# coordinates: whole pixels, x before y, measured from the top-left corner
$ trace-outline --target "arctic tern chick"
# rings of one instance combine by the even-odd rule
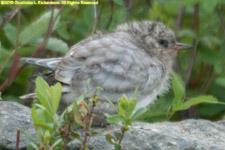
[[[117,99],[123,95],[131,96],[138,86],[137,100],[138,99],[136,109],[147,106],[155,100],[157,96],[166,92],[169,88],[168,81],[178,50],[191,49],[192,46],[185,44],[177,43],[174,33],[163,24],[159,22],[147,21],[141,21],[139,22],[125,23],[118,26],[114,32],[103,34],[98,34],[91,36],[72,46],[69,52],[64,57],[58,58],[43,59],[31,58],[22,58],[22,61],[39,66],[44,67],[52,72],[42,75],[46,80],[52,83],[60,82],[63,86],[63,96],[60,105],[61,109],[63,109],[70,104],[83,93],[87,90],[86,85],[87,80],[90,79],[90,83],[89,87],[93,89],[97,86],[103,87],[103,91],[98,92],[100,107],[96,107],[95,114],[94,125],[103,125],[106,123],[104,113],[115,113],[115,111],[111,105],[105,100],[105,97],[109,98],[114,104],[117,104]],[[32,97],[36,94],[31,94],[27,96],[23,96],[22,98]]]

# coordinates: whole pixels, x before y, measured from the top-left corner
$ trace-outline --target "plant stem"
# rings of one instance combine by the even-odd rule
[[[122,133],[119,139],[119,145],[120,145],[122,141],[126,131],[127,131],[126,128],[128,127],[122,127],[121,130]]]
[[[84,141],[83,139],[81,150],[85,150],[86,147],[91,135],[90,132],[90,128],[89,128],[91,125],[93,117],[94,109],[96,105],[96,102],[98,98],[96,94],[96,93],[95,91],[93,102],[92,100],[92,104],[91,111],[88,112],[87,117],[87,118],[84,129],[85,134]]]
[[[20,129],[17,129],[17,135],[16,146],[16,150],[19,150],[19,146],[20,138]]]

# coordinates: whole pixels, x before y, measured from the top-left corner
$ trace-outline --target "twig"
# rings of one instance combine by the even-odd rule
[[[4,18],[0,24],[0,28],[1,28],[8,22],[18,13],[19,9],[20,8],[17,8],[7,13],[4,17]]]
[[[99,3],[98,8],[98,12],[97,19],[98,17],[97,22],[98,22],[97,26],[100,30],[101,28],[101,23],[100,25],[101,21],[101,18],[102,6],[100,2]]]
[[[208,68],[207,69],[207,65],[203,64],[202,63],[198,72],[193,78],[190,82],[190,84],[189,85],[191,89],[196,90],[199,86],[200,82],[199,82],[204,76],[207,72]]]
[[[0,75],[1,73],[5,67],[5,66],[10,58],[14,55],[16,54],[18,47],[18,38],[19,34],[18,34],[20,23],[20,19],[19,20],[18,18],[20,18],[20,15],[19,13],[18,15],[17,22],[17,38],[16,40],[17,42],[15,50],[12,51],[5,61],[0,69]],[[18,12],[20,13],[20,8],[19,6],[17,9],[16,7],[16,9],[12,11],[7,13],[4,18],[0,24],[0,28],[1,28],[15,16]]]
[[[62,10],[63,10],[64,6],[64,4],[60,9],[60,10],[54,19],[53,20],[53,16],[52,14],[51,19],[48,27],[47,32],[46,34],[43,42],[36,50],[31,56],[31,57],[35,57],[38,53],[44,50],[47,44],[49,38],[52,32],[52,29],[54,24]],[[16,64],[13,64],[11,68],[11,69],[13,72],[12,74],[11,72],[9,73],[14,75],[13,76],[9,76],[1,86],[0,89],[0,91],[2,91],[12,83],[15,78],[28,64],[26,63],[24,64],[18,69],[18,63],[16,67]],[[19,58],[17,54],[15,53],[16,58],[14,62],[19,62]]]
[[[201,89],[201,94],[206,94],[208,90],[210,84],[213,80],[215,76],[214,70],[212,65],[211,67],[210,65],[209,70],[209,77],[208,78],[204,83]]]
[[[221,13],[221,12],[218,7],[218,4],[216,7],[216,11],[219,17],[221,24],[221,29],[222,27],[224,34],[224,38],[225,36],[225,24],[224,17]]]
[[[20,138],[20,129],[17,129],[17,135],[16,146],[16,150],[19,150],[19,146]]]
[[[196,55],[196,51],[197,43],[196,38],[193,42],[194,48],[192,51],[191,57],[190,59],[188,68],[187,73],[185,78],[185,82],[186,88],[189,82],[190,78],[193,68],[195,61]],[[199,4],[195,4],[194,9],[194,30],[197,34],[198,33],[199,23]]]
[[[71,129],[71,125],[70,122],[66,128],[63,128],[66,130],[63,130],[64,138],[63,150],[67,150],[66,149],[68,142],[68,138],[72,133]]]
[[[133,0],[125,0],[124,3],[125,7],[127,8],[126,15],[126,20],[127,22],[130,18],[131,12],[130,10],[132,9],[133,4]]]
[[[121,133],[122,133],[119,139],[119,145],[120,145],[122,141],[126,131],[127,131],[125,127],[122,127],[121,129]]]
[[[16,43],[14,55],[13,63],[11,68],[10,69],[9,76],[8,77],[3,83],[0,87],[0,91],[1,91],[6,87],[10,85],[13,81],[13,80],[16,76],[16,71],[18,67],[20,56],[18,53],[18,49],[19,43],[18,44],[19,39],[20,27],[20,15],[21,11],[20,10],[20,5],[18,8],[17,23],[17,30]]]
[[[179,11],[179,12],[176,22],[176,31],[177,33],[180,29],[182,24],[183,18],[185,12],[185,8],[186,7],[182,6]]]
[[[94,24],[92,29],[92,33],[93,35],[96,29],[97,24],[97,20],[98,16],[97,17],[97,12],[96,3],[94,6]],[[93,1],[96,2],[96,0]]]
[[[197,40],[195,40],[197,39],[193,40],[194,49],[192,50],[191,57],[189,61],[189,64],[185,78],[185,81],[186,91],[187,93],[187,87],[189,83],[189,82],[192,72],[195,61],[196,56]],[[185,111],[180,111],[179,114],[180,118],[183,119],[190,118],[190,117],[192,118],[197,114],[195,113],[197,108],[195,107],[190,108],[189,110]],[[198,33],[199,19],[199,5],[197,2],[194,6],[194,30],[196,33],[196,34]],[[186,94],[184,100],[187,101],[187,94]]]
[[[178,33],[180,31],[182,24],[185,11],[185,7],[183,5],[181,8],[180,6],[178,17],[177,15],[176,24],[176,32]],[[187,114],[188,113],[184,111],[180,111],[179,114],[180,118],[182,119],[186,118]],[[168,118],[168,120],[172,117],[173,113],[171,113]],[[176,39],[179,40],[179,38]]]
[[[8,62],[11,57],[15,54],[15,50],[14,50],[11,52],[10,53],[7,57],[6,59],[5,57],[5,60],[3,64],[1,66],[0,70],[0,74],[1,74]]]
[[[191,58],[189,63],[188,70],[186,75],[185,82],[186,87],[187,87],[190,79],[195,61],[196,55],[197,41],[196,38],[193,42],[194,48],[192,51]],[[198,34],[199,24],[199,5],[198,3],[194,5],[194,30],[196,34]],[[191,118],[196,118],[196,115],[197,105],[193,106],[188,110],[188,117]],[[187,100],[186,97],[185,100]]]
[[[84,139],[82,143],[82,145],[81,150],[85,150],[87,144],[89,140],[91,135],[90,133],[90,129],[89,129],[91,125],[93,119],[94,109],[96,105],[96,100],[97,102],[98,96],[96,95],[96,91],[94,97],[94,98],[92,102],[91,112],[90,110],[88,114],[87,113],[87,118],[84,129],[85,134]]]
[[[107,30],[108,30],[112,22],[113,18],[114,2],[113,0],[109,0],[110,11],[111,11],[109,19],[105,28]]]
[[[191,57],[189,61],[189,64],[185,78],[185,82],[186,88],[188,86],[189,82],[192,72],[195,61],[196,56],[197,42],[195,41],[193,41],[194,49],[192,50]]]
[[[153,0],[146,0],[148,5],[149,5],[150,8],[154,7],[153,6]]]

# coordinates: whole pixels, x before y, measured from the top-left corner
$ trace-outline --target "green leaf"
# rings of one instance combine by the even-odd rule
[[[59,35],[61,39],[62,38],[66,40],[70,40],[70,34],[68,32],[67,28],[67,24],[65,23],[63,24],[62,22],[60,25],[60,29],[59,27],[56,31]]]
[[[188,29],[183,29],[179,31],[178,35],[179,37],[183,37],[196,38],[198,37],[196,33],[192,30]]]
[[[16,27],[9,23],[8,23],[3,27],[5,28],[3,28],[7,37],[12,44],[15,45],[16,41],[17,29]]]
[[[117,113],[119,113],[117,108],[112,102],[109,98],[105,97],[105,98],[112,106]]]
[[[217,98],[216,98],[212,96],[205,95],[203,96],[197,96],[199,97],[192,98],[188,100],[178,107],[177,108],[173,108],[173,111],[185,110],[190,108],[191,106],[196,105],[202,103],[204,103],[217,104],[222,103],[218,101]]]
[[[133,114],[133,110],[134,111],[136,106],[137,100],[136,96],[137,92],[138,89],[136,89],[133,95],[133,96],[130,97],[128,101],[128,107],[126,111],[127,116],[125,117],[131,118],[129,117]]]
[[[217,100],[218,99],[210,95],[203,95],[205,96],[200,96],[193,98],[190,99],[185,102],[184,104],[188,105],[192,105],[190,106],[195,105],[201,103],[207,103],[216,104],[220,102]]]
[[[183,103],[185,95],[185,86],[183,81],[180,76],[175,73],[172,73],[172,85],[173,91],[175,96],[173,100],[173,107],[175,108],[180,106],[178,105],[181,105]]]
[[[35,123],[39,120],[39,118],[37,112],[33,107],[31,110],[31,116],[34,124]]]
[[[102,91],[104,89],[102,87],[98,86],[96,87],[96,91]]]
[[[105,113],[105,115],[107,119],[106,119],[108,123],[115,124],[119,124],[117,123],[121,120],[124,120],[124,117],[122,115],[118,114],[112,115]]]
[[[91,135],[94,136],[97,134],[103,133],[103,130],[99,129],[94,129],[96,130],[91,131]]]
[[[216,61],[218,62],[214,64],[215,72],[217,74],[222,74],[223,70],[223,66],[224,68],[222,60],[220,58],[220,61]],[[222,55],[221,54],[221,56],[222,56]]]
[[[114,2],[121,6],[123,5],[123,0],[114,0]]]
[[[78,106],[81,102],[82,101],[84,100],[84,96],[82,95],[78,97],[79,98],[75,100]]]
[[[52,113],[53,111],[52,107],[50,103],[49,96],[50,87],[48,86],[47,82],[42,79],[41,77],[37,77],[36,80],[36,86],[35,93],[37,94],[38,98],[38,99],[43,106],[50,112]]]
[[[203,5],[202,5],[205,10],[206,11],[212,13],[213,13],[213,10],[214,12],[216,5],[217,7],[218,0],[204,0],[204,1]]]
[[[181,96],[182,95],[183,96],[185,92],[185,86],[183,81],[179,75],[174,72],[172,74],[172,79],[173,77],[172,82],[173,91],[176,97],[177,96]]]
[[[28,133],[22,128],[20,126],[20,131],[31,141],[37,145],[38,144],[36,140]]]
[[[91,82],[90,78],[89,78],[86,83],[87,90],[88,89],[89,89],[90,82]]]
[[[114,131],[114,135],[116,139],[117,139],[121,138],[122,134],[122,133],[118,131]]]
[[[182,4],[185,6],[192,5],[197,3],[201,3],[205,1],[203,0],[184,0],[186,1],[182,1]]]
[[[40,17],[39,18],[39,19],[35,21],[31,24],[25,28],[23,29],[25,30],[21,31],[19,38],[19,43],[22,45],[26,44],[38,38],[43,35],[47,31],[49,24],[51,16],[51,11],[48,12],[44,14]],[[57,13],[60,11],[56,9],[54,10],[54,14],[53,18],[55,18]],[[59,22],[59,17],[55,23],[53,30],[54,30],[57,25]]]
[[[114,145],[115,144],[114,139],[112,136],[113,135],[107,134],[105,136],[106,140],[109,144],[113,144]]]
[[[53,120],[53,116],[43,105],[37,104],[34,105],[39,108],[41,109],[36,109],[39,119],[46,120],[47,118],[49,122],[53,122],[54,118]]]
[[[219,117],[222,112],[222,115],[225,109],[225,106],[220,104],[213,104],[215,105],[209,104],[203,104],[199,107],[198,108],[198,114],[199,112],[200,116],[206,118],[204,117],[211,118],[214,116],[218,117],[218,115]]]
[[[80,134],[73,131],[72,130],[72,135],[74,138],[81,139],[81,135]]]
[[[121,150],[121,145],[117,144],[115,146],[115,150]]]
[[[138,120],[141,116],[147,112],[149,110],[145,107],[143,108],[141,108],[136,111],[131,117],[131,120],[134,121]]]
[[[75,111],[77,114],[78,115],[80,115],[79,105],[77,101],[74,101],[73,103],[73,107]]]
[[[198,50],[199,54],[198,53],[199,57],[198,61],[202,61],[208,64],[217,65],[220,61],[222,59],[219,53],[215,52],[215,50],[204,48],[202,49],[200,49]]]
[[[31,145],[28,145],[27,150],[34,150],[32,149],[38,150],[38,146],[33,143],[29,144]],[[32,147],[29,147],[30,146]]]
[[[162,117],[165,121],[165,119],[168,114],[167,112],[161,111],[154,111],[152,112],[147,113],[143,116],[145,117],[152,118],[158,118],[160,120]],[[158,120],[157,119],[157,121],[158,121]]]
[[[220,77],[216,78],[215,82],[216,84],[221,86],[224,87],[225,87],[225,77]]]
[[[62,141],[61,137],[60,139],[56,140],[51,147],[53,148],[51,149],[53,149],[62,142]]]
[[[203,44],[210,48],[211,49],[213,49],[213,47],[216,43],[217,45],[220,44],[220,39],[216,37],[208,35],[208,37],[206,34],[205,36],[201,38],[201,40],[202,44]],[[214,54],[215,56],[215,53]]]
[[[73,108],[74,103],[73,103],[69,105],[63,112],[60,116],[59,122],[63,122],[63,119],[65,115],[67,112],[71,112]]]
[[[63,41],[59,39],[55,38],[51,38],[53,37],[49,38],[48,42],[46,46],[46,48],[52,51],[59,52],[64,54],[69,51],[69,47],[68,47],[67,43],[66,43]],[[39,38],[35,40],[30,42],[31,45],[38,46],[43,42],[44,38]]]
[[[42,145],[44,144],[44,137],[43,130],[39,127],[37,127],[36,130],[36,136],[37,140],[41,146]]]
[[[188,105],[182,104],[176,107],[173,107],[172,110],[173,112],[177,111],[186,110],[190,108],[192,106]]]
[[[42,120],[39,120],[35,123],[34,124],[35,126],[40,127],[49,131],[52,132],[54,131],[54,124],[52,123],[47,123]]]
[[[125,115],[128,105],[128,99],[125,94],[124,96],[123,94],[123,97],[118,99],[119,113],[120,115],[125,116],[126,114]]]
[[[61,84],[60,83],[56,83],[55,85],[50,87],[50,102],[51,102],[54,114],[57,112],[58,106],[61,98],[62,88]]]
[[[48,144],[49,144],[50,140],[51,140],[51,136],[49,131],[47,131],[49,130],[45,131],[44,138],[45,143]]]

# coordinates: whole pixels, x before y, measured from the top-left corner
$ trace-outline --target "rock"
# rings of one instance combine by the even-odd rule
[[[30,108],[14,102],[0,101],[0,150],[15,150],[16,146],[17,129],[21,127],[23,129],[28,133],[35,137],[35,131],[31,117],[31,112]],[[26,146],[30,143],[31,143],[29,139],[21,132],[20,135],[20,141],[19,145],[20,149],[26,149]]]
[[[123,150],[225,150],[225,121],[212,122],[205,120],[193,120],[192,119],[179,122],[167,122],[150,124],[148,123],[134,123],[130,130],[126,133],[123,140],[121,145]],[[18,127],[22,127],[23,129],[34,137],[35,137],[35,132],[31,118],[30,113],[30,108],[24,106],[20,104],[12,102],[8,102],[0,101],[0,150],[8,150],[15,149],[16,145],[16,132]],[[88,144],[89,150],[112,150],[114,149],[113,145],[108,144],[105,139],[105,135],[108,133],[113,134],[113,132],[121,130],[119,128],[111,125],[105,128],[103,133],[100,133],[92,137],[91,138]],[[74,140],[68,144],[68,150],[79,150],[81,145],[81,144],[78,140]],[[20,142],[20,149],[26,149],[25,147],[31,142],[21,133]],[[92,128],[95,130],[100,128]]]
[[[225,121],[213,122],[205,120],[193,120],[189,119],[191,120],[187,120],[180,122],[169,122],[149,124],[147,123],[134,123],[132,129],[126,133],[123,140],[121,145],[123,150],[225,150]],[[106,142],[105,138],[105,134],[108,133],[112,134],[112,132],[116,131],[120,131],[116,126],[110,126],[105,129],[104,133],[99,134],[91,138],[88,146],[90,150],[112,150],[115,148]],[[80,143],[76,140],[75,140],[68,144],[68,150],[79,150]]]

